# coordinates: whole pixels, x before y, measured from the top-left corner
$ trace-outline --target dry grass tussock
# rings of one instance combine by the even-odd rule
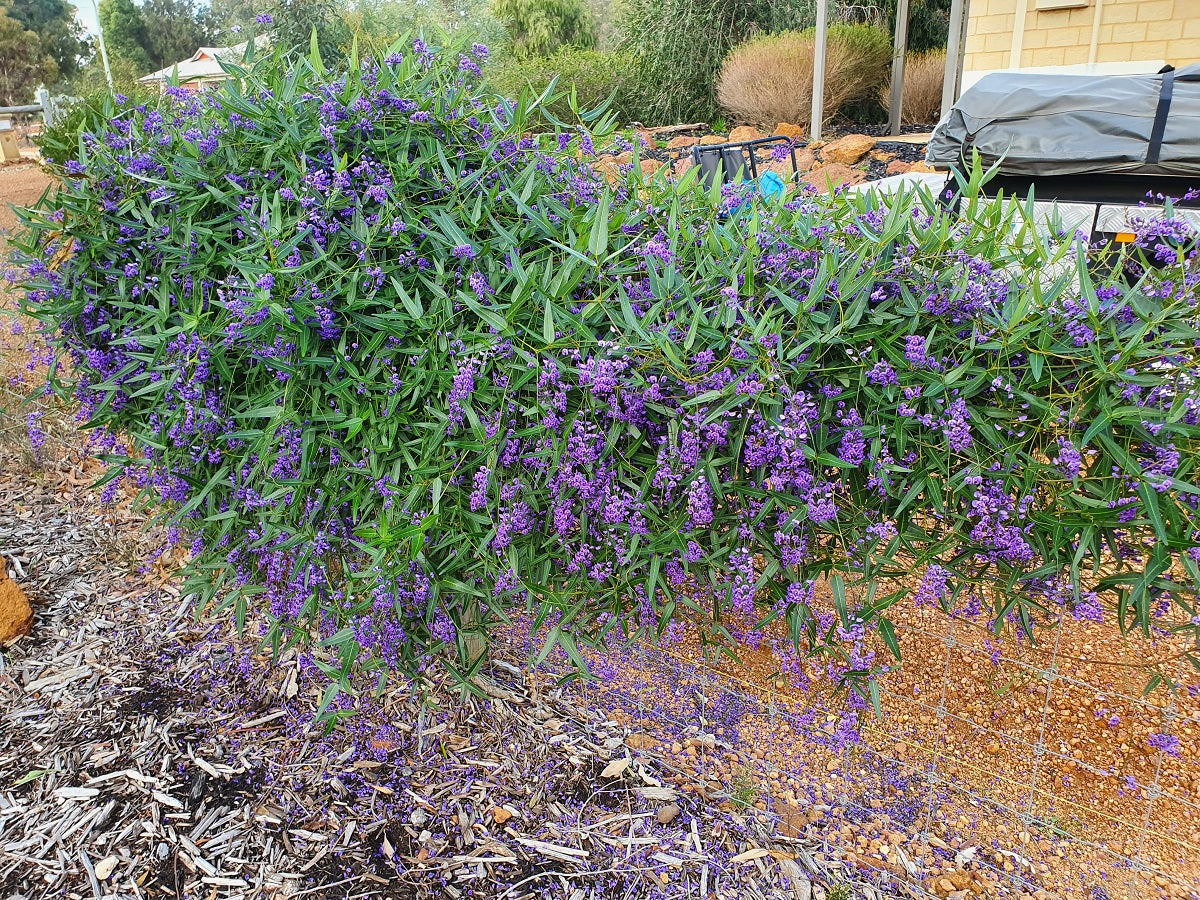
[[[907,124],[925,124],[937,122],[940,115],[946,51],[931,51],[918,54],[909,54],[906,59],[902,105],[902,123]],[[891,85],[890,79],[881,88],[880,99],[885,108],[890,105]]]
[[[815,41],[812,32],[789,31],[756,39],[737,47],[726,60],[717,82],[717,98],[720,106],[738,120],[758,124],[769,124],[780,121],[806,122],[811,114]],[[859,29],[836,26],[830,29],[827,43],[824,109],[826,118],[833,118],[841,107],[847,103],[873,94],[890,52],[886,42],[864,41]]]

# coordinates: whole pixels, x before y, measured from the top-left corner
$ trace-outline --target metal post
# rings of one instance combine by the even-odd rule
[[[962,77],[964,71],[967,34],[969,23],[971,0],[963,0],[962,23],[955,74],[954,93],[955,101],[961,95]]]
[[[828,0],[817,0],[814,57],[814,69],[812,107],[810,129],[812,142],[820,139],[823,116],[823,97],[825,81],[828,5]]]
[[[952,0],[950,9],[945,73],[943,86],[941,116],[945,118],[957,98],[957,90],[961,68],[961,57],[960,48],[964,42],[965,34],[965,14],[966,0]]]
[[[898,0],[895,25],[891,91],[889,110],[889,135],[900,135],[903,89],[907,44],[907,35],[909,20],[909,0]]]
[[[114,91],[114,84],[106,48],[103,32],[103,28],[100,17],[97,0],[92,0],[92,5],[96,11],[97,31],[100,52],[108,86],[110,91]]]

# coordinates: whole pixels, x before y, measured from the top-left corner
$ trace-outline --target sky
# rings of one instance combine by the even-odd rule
[[[95,34],[98,29],[97,12],[93,0],[75,0],[74,5],[76,9],[76,17],[83,25],[86,31],[90,34]]]

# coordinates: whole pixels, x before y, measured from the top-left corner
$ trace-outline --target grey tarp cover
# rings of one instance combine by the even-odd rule
[[[1146,160],[1163,82],[1163,75],[1103,76],[1006,73],[990,73],[965,92],[932,134],[925,159],[932,165],[947,167],[970,161],[975,146],[987,166],[1001,159],[1001,174],[1039,176],[1096,173],[1132,173],[1162,175],[1200,175],[1200,64],[1174,71],[1172,93],[1157,164]]]

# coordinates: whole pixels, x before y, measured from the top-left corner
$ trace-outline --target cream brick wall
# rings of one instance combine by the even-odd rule
[[[1148,72],[1155,63],[1168,62],[1177,66],[1200,62],[1200,0],[1087,0],[1086,7],[1057,10],[1036,10],[1036,0],[971,0],[964,73],[978,73],[1009,68],[1013,45],[1020,45],[1020,68],[1034,68],[1087,65],[1095,17],[1100,14],[1095,61],[1100,70],[1112,65],[1125,72],[1143,65]],[[1024,4],[1024,33],[1017,43],[1014,29],[1021,18],[1018,4]]]

